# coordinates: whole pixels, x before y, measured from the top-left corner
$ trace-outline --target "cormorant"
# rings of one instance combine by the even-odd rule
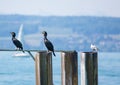
[[[42,33],[44,36],[44,43],[46,47],[48,50],[48,51],[52,51],[54,56],[56,56],[54,52],[54,48],[52,43],[47,39],[47,33],[48,32],[44,31]]]
[[[17,39],[14,37],[16,36],[15,32],[11,32],[13,44],[17,47],[18,50],[22,50],[24,53],[22,43]]]

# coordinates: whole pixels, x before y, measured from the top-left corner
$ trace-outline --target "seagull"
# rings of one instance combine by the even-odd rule
[[[54,48],[52,43],[47,39],[47,33],[48,32],[44,31],[42,33],[44,37],[44,43],[48,51],[49,53],[49,51],[53,52],[53,55],[56,56],[54,52]]]
[[[96,45],[92,44],[91,45],[91,49],[94,51],[98,51],[99,50]]]
[[[22,43],[19,41],[19,40],[15,38],[16,34],[15,32],[10,32],[12,36],[12,39],[13,43],[17,48],[17,50],[22,50],[24,54]]]

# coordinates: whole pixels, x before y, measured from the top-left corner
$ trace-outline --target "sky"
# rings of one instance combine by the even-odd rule
[[[47,16],[51,15],[66,16],[107,16],[116,17],[120,17],[120,0],[0,0],[0,14],[14,14],[31,15],[40,15]]]

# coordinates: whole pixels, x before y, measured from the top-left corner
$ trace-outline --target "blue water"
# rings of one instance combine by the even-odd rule
[[[35,82],[35,67],[33,59],[31,57],[25,58],[18,58],[12,57],[12,56],[14,52],[0,52],[0,85],[36,85]],[[120,85],[120,53],[98,53],[98,66],[99,64],[98,73],[99,85]],[[53,75],[54,85],[61,85],[61,64],[60,53],[56,53],[57,57],[53,57],[53,71],[54,77]],[[79,85],[80,85],[80,54],[78,54],[78,71],[79,77],[78,82],[79,80]],[[34,52],[33,54],[35,54]]]

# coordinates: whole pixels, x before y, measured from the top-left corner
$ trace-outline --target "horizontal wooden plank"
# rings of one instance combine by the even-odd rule
[[[46,52],[48,50],[35,50],[29,49],[31,50],[22,50],[27,52],[29,51],[32,52]],[[74,50],[55,50],[55,52],[74,52]],[[0,49],[0,51],[23,51],[21,50],[9,49]]]

